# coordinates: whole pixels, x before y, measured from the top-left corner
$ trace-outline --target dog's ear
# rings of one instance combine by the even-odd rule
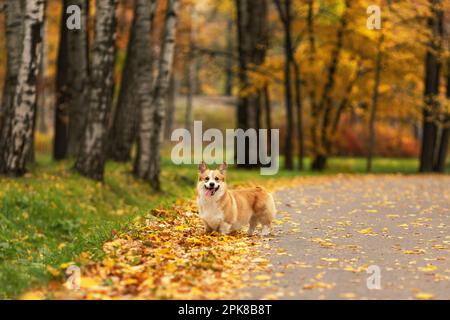
[[[206,166],[205,162],[202,161],[202,163],[200,163],[198,169],[199,167],[199,172],[202,173],[203,173],[207,170],[207,166]]]
[[[221,174],[225,174],[228,166],[226,162],[225,162],[219,166],[219,170]]]

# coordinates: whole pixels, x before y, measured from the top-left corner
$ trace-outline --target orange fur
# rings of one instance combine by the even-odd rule
[[[235,190],[228,190],[226,182],[226,165],[222,165],[218,170],[208,170],[203,163],[200,167],[198,186],[197,184],[198,195],[199,213],[205,224],[206,232],[216,231],[225,234],[238,229],[245,225],[249,225],[248,233],[251,235],[259,223],[263,226],[263,234],[267,234],[270,229],[272,220],[275,218],[276,211],[274,201],[272,195],[263,188],[259,187]],[[214,192],[211,196],[206,190],[210,183],[214,184]]]

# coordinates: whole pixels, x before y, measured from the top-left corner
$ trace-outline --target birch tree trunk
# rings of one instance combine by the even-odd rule
[[[17,83],[14,92],[10,117],[7,121],[11,121],[8,129],[6,135],[2,135],[2,146],[0,164],[0,172],[5,174],[18,176],[25,174],[25,162],[32,143],[35,116],[37,99],[37,89],[36,91],[38,69],[40,65],[41,56],[42,36],[45,5],[45,0],[26,0],[24,6],[23,31],[20,65],[18,70]],[[7,8],[7,15],[9,15],[11,7]],[[9,34],[12,38],[18,35]]]
[[[153,63],[152,59],[153,45],[153,40],[151,36],[154,25],[154,17],[158,3],[157,0],[148,1],[142,0],[136,0],[136,14],[139,14],[139,18],[136,16],[137,25],[136,32],[141,35],[136,37],[136,60],[139,68],[136,72],[136,101],[139,106],[138,113],[140,120],[138,123],[138,138],[137,153],[134,164],[134,175],[140,178],[145,178],[145,170],[149,165],[149,160],[151,151],[150,146],[150,132],[152,124],[152,103],[153,77]]]
[[[109,136],[108,156],[115,161],[125,162],[131,160],[131,152],[133,143],[136,138],[139,112],[137,94],[138,81],[137,76],[140,68],[139,61],[139,51],[140,45],[139,41],[141,42],[151,36],[148,32],[153,32],[143,28],[143,20],[148,20],[151,16],[142,16],[147,13],[153,15],[143,8],[142,2],[136,1],[134,5],[134,15],[133,22],[131,27],[126,59],[120,89],[118,102]],[[152,50],[146,53],[152,57]]]
[[[164,23],[163,37],[162,42],[159,61],[158,74],[155,85],[152,98],[145,94],[139,95],[142,100],[141,105],[141,120],[139,134],[139,150],[135,165],[135,172],[136,176],[149,182],[155,191],[160,189],[160,182],[159,178],[160,170],[160,163],[161,131],[164,119],[164,101],[167,93],[173,61],[176,35],[177,15],[179,0],[168,0],[168,5]],[[141,81],[141,92],[146,92],[145,87],[149,85],[146,81]]]
[[[11,0],[6,0],[4,9],[6,13],[5,18],[6,50],[7,58],[7,62],[5,80],[3,91],[3,98],[0,111],[0,158],[4,155],[7,144],[6,138],[10,135],[14,107],[13,103],[15,90],[16,89],[20,65],[23,42],[23,14],[24,6],[22,5],[23,1]]]
[[[96,180],[103,180],[105,160],[105,148],[109,115],[111,110],[113,87],[113,76],[116,48],[115,43],[116,35],[117,13],[118,0],[98,0],[96,3],[96,18],[94,30],[94,41],[92,55],[92,59],[90,83],[90,89],[88,97],[88,108],[84,136],[81,142],[80,151],[75,164],[75,169],[83,175]]]

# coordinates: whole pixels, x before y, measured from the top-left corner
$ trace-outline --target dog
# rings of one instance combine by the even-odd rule
[[[209,170],[203,161],[199,166],[198,184],[197,185],[199,214],[205,225],[205,233],[210,233],[215,231],[225,235],[237,230],[246,225],[249,225],[248,232],[249,237],[253,234],[258,224],[262,225],[261,235],[265,236],[270,234],[272,220],[275,218],[276,210],[273,196],[262,187],[234,190],[229,190],[226,181],[227,164],[223,163],[215,170]]]

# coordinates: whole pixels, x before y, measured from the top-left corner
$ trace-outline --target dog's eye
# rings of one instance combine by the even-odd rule
[[[219,178],[217,177],[215,177],[215,181],[219,181]]]
[[[209,179],[209,177],[206,177],[205,180],[208,181]]]

